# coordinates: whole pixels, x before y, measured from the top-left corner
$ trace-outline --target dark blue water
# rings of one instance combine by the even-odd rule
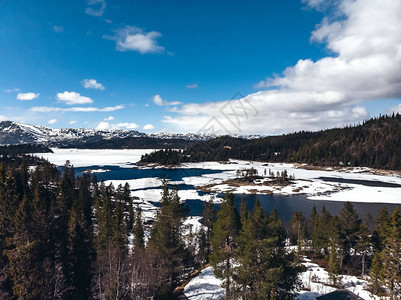
[[[323,177],[319,177],[319,179],[320,179],[327,182],[337,182],[342,183],[355,184],[372,187],[382,187],[397,188],[401,188],[401,184],[387,182],[372,180],[365,180],[351,179],[343,178]]]
[[[291,195],[287,196],[283,195],[249,194],[235,194],[235,204],[239,207],[242,196],[245,200],[249,210],[252,210],[257,200],[259,201],[268,214],[275,208],[278,214],[285,222],[289,222],[294,212],[302,212],[305,216],[309,216],[314,204],[319,213],[324,205],[327,211],[333,215],[338,215],[343,207],[344,203],[336,201],[310,200],[304,195]],[[109,172],[97,173],[98,180],[124,180],[155,177],[162,178],[165,176],[167,180],[177,181],[181,181],[183,177],[196,176],[201,176],[205,174],[213,174],[222,172],[221,170],[195,169],[166,169],[168,168],[146,169],[123,168],[116,166],[91,166],[93,167],[76,168],[76,173],[79,177],[85,170],[90,169],[94,170],[99,169],[106,169],[110,170]],[[391,213],[397,205],[390,204],[370,203],[362,203],[350,201],[354,206],[360,217],[364,218],[368,212],[375,218],[381,206],[386,206]],[[400,185],[377,181],[356,180],[352,180],[337,178],[335,179],[327,177],[321,179],[326,181],[359,184],[371,186],[392,187],[400,187]],[[189,209],[189,216],[200,216],[203,210],[203,202],[198,199],[189,199],[185,202]],[[178,189],[183,190],[190,189],[194,189],[194,185],[179,184]],[[200,196],[208,193],[198,192]],[[158,203],[152,203],[157,207]],[[214,205],[218,209],[219,205]]]
[[[108,165],[100,167],[96,166],[75,168],[76,175],[81,176],[84,171],[89,169],[92,170],[103,169],[107,169],[111,171],[107,172],[96,173],[97,177],[99,181],[104,180],[124,180],[156,177],[161,178],[165,177],[170,180],[175,181],[181,181],[183,177],[197,176],[201,176],[205,174],[210,174],[221,173],[221,170],[211,170],[194,168],[188,169],[182,169],[176,168],[170,169],[166,168],[144,169],[128,168],[124,168],[117,166],[106,166]]]

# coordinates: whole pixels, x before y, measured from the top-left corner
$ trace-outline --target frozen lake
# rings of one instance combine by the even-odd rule
[[[381,206],[386,205],[391,212],[401,201],[401,178],[396,174],[377,175],[365,168],[346,169],[342,171],[322,170],[307,170],[291,164],[254,162],[233,160],[228,163],[210,162],[185,164],[179,168],[139,168],[136,164],[140,159],[141,155],[155,151],[151,149],[139,150],[117,150],[53,149],[54,153],[37,154],[60,166],[68,160],[75,166],[77,175],[87,172],[96,173],[99,181],[103,180],[108,184],[112,183],[116,186],[128,182],[131,187],[131,194],[151,205],[156,206],[160,199],[161,187],[161,179],[165,177],[170,185],[178,185],[180,198],[185,201],[191,210],[190,215],[195,216],[199,215],[203,208],[202,201],[209,200],[213,194],[217,206],[224,192],[231,190],[236,196],[236,204],[243,196],[251,209],[258,199],[268,213],[275,208],[283,219],[287,221],[291,218],[293,212],[300,211],[308,216],[314,204],[320,212],[323,204],[331,214],[337,214],[342,210],[344,200],[352,202],[363,219],[368,212],[375,216]],[[275,173],[286,170],[289,175],[294,175],[295,179],[289,186],[277,187],[252,185],[235,187],[226,185],[225,181],[236,177],[237,170],[245,170],[252,167],[257,170],[259,174],[264,174],[267,170]],[[201,192],[195,187],[212,186],[209,192]]]

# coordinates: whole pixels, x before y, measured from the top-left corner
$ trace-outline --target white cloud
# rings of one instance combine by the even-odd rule
[[[185,88],[191,88],[189,89],[197,88],[200,86],[197,84],[189,84],[185,86],[187,87]]]
[[[100,108],[94,107],[74,107],[68,108],[52,107],[48,106],[36,107],[32,107],[30,110],[34,112],[42,112],[46,113],[53,112],[109,112],[123,109],[125,105],[116,105],[118,106]]]
[[[37,93],[30,92],[26,93],[18,93],[16,99],[20,100],[21,101],[27,101],[35,99],[39,97],[40,93]]]
[[[64,31],[64,27],[60,26],[58,26],[54,25],[53,27],[53,31],[57,33],[62,33]]]
[[[57,123],[57,119],[52,119],[48,121],[48,124],[52,125],[56,123]]]
[[[157,105],[162,106],[163,104],[163,100],[160,96],[160,94],[159,96],[158,94],[153,97],[153,102]]]
[[[119,128],[134,129],[139,127],[140,126],[135,123],[119,123],[115,125],[117,126],[115,127]]]
[[[88,7],[86,8],[85,13],[90,15],[97,16],[101,16],[103,15],[106,8],[106,1],[104,0],[87,0],[87,5]]]
[[[73,125],[77,123],[77,121],[75,120],[73,120],[68,123],[71,125]]]
[[[108,122],[102,121],[97,125],[96,129],[101,130],[120,129],[134,129],[140,127],[135,123],[123,123],[111,124]]]
[[[97,125],[96,129],[101,130],[107,130],[111,128],[110,124],[107,122],[101,122]]]
[[[175,126],[178,130],[197,131],[203,128],[218,128],[229,133],[260,133],[264,134],[288,132],[302,130],[315,130],[348,124],[354,124],[370,116],[364,107],[363,102],[381,99],[399,99],[401,94],[401,0],[353,0],[329,1],[333,9],[324,10],[327,14],[311,36],[311,41],[324,43],[333,55],[314,61],[307,59],[300,59],[296,64],[284,70],[283,74],[260,82],[258,86],[270,89],[249,95],[241,100],[212,102],[200,104],[187,104],[178,109],[178,117],[165,117],[164,121]],[[307,4],[313,8],[322,8],[323,0],[307,0]]]
[[[133,26],[125,26],[125,27],[117,29],[114,36],[104,36],[104,38],[114,40],[116,43],[116,49],[119,51],[136,51],[142,54],[151,53],[161,53],[165,51],[164,47],[159,46],[156,40],[157,38],[162,37],[160,33],[155,31],[145,32],[141,29],[137,27]]]
[[[178,101],[174,101],[170,102],[163,100],[160,95],[159,96],[158,94],[153,97],[153,101],[156,105],[163,106],[178,105],[182,104],[182,103]]]
[[[62,93],[57,93],[57,99],[60,101],[64,102],[64,103],[69,105],[82,104],[89,104],[94,102],[91,98],[79,95],[81,94],[76,92],[70,92],[66,91]]]
[[[151,124],[145,124],[147,125],[143,126],[143,129],[146,130],[152,130],[156,128]]]
[[[81,82],[84,87],[84,88],[89,89],[94,89],[103,90],[106,88],[100,83],[96,81],[98,80],[92,79],[85,79]]]
[[[110,116],[106,118],[105,117],[104,121],[113,121],[115,118],[112,116]]]
[[[401,114],[401,103],[398,105],[390,108],[388,112],[389,114],[396,113]]]
[[[8,120],[5,116],[1,115],[0,116],[0,121],[4,121]]]
[[[18,92],[21,90],[18,88],[14,88],[12,89],[6,89],[5,92],[7,93]]]

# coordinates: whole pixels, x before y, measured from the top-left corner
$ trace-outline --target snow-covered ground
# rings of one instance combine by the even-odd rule
[[[316,264],[305,258],[302,264],[306,266],[306,271],[301,273],[300,277],[303,287],[296,299],[299,300],[313,300],[317,297],[333,291],[337,289],[329,285],[330,283],[329,275],[327,271]],[[192,279],[184,289],[184,293],[187,298],[191,300],[223,299],[225,294],[225,290],[221,286],[222,281],[215,277],[212,266],[203,270],[198,276]],[[376,299],[388,299],[386,298],[381,298],[372,294],[366,290],[368,282],[353,276],[341,275],[341,283],[345,289],[349,290],[363,299],[369,300]]]
[[[224,298],[225,294],[225,290],[221,286],[222,281],[216,278],[213,272],[213,267],[207,267],[196,277],[189,282],[185,287],[184,292],[185,296],[190,300],[218,300]]]
[[[297,300],[305,300],[316,299],[317,296],[329,293],[337,289],[336,288],[329,286],[330,281],[328,272],[316,264],[311,262],[309,259],[305,258],[305,262],[301,264],[306,266],[307,270],[301,274],[300,278],[301,278],[304,290],[301,290]],[[345,286],[343,287],[357,295],[363,299],[369,300],[374,299],[383,299],[372,294],[366,290],[368,282],[365,280],[360,279],[355,276],[341,275],[341,284]]]
[[[381,175],[373,174],[369,168],[345,168],[341,171],[334,171],[328,167],[326,170],[311,170],[299,167],[293,164],[279,163],[270,163],[234,160],[230,160],[230,163],[209,162],[201,163],[188,163],[181,166],[184,168],[200,168],[216,170],[222,170],[222,173],[204,175],[200,177],[187,177],[182,180],[187,184],[192,184],[196,186],[204,186],[213,185],[210,190],[216,192],[222,192],[231,191],[235,193],[268,193],[288,195],[293,194],[306,194],[309,199],[314,200],[347,201],[358,202],[381,203],[389,203],[396,204],[401,202],[401,177],[394,173],[389,173],[386,175]],[[280,173],[286,170],[289,176],[294,174],[295,178],[292,184],[285,186],[248,185],[236,187],[222,183],[226,180],[237,178],[236,171],[251,168],[257,169],[259,175],[269,174],[269,170],[275,174]],[[369,186],[357,183],[341,183],[342,179],[391,183],[400,185],[399,187],[379,187]],[[334,180],[329,182],[321,179],[321,177],[328,177]],[[336,178],[340,181],[335,182]]]
[[[44,158],[56,165],[61,166],[65,164],[66,160],[69,160],[74,167],[98,166],[113,165],[123,166],[132,164],[138,162],[141,158],[142,155],[156,151],[153,149],[122,149],[124,150],[116,149],[103,149],[99,150],[95,149],[66,149],[52,148],[53,153],[38,153],[34,155]]]

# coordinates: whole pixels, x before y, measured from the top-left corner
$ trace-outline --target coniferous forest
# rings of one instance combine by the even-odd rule
[[[397,208],[393,213],[382,208],[375,221],[369,214],[362,220],[350,202],[345,203],[339,216],[332,216],[324,208],[318,213],[314,207],[308,217],[296,211],[287,227],[274,209],[268,215],[258,203],[250,212],[244,200],[237,209],[232,194],[226,194],[217,213],[211,201],[204,203],[202,229],[196,233],[185,234],[183,221],[188,211],[179,198],[177,188],[170,188],[164,183],[160,207],[153,222],[144,224],[141,208],[133,205],[129,185],[109,186],[86,174],[76,178],[73,167],[67,161],[61,171],[47,161],[37,160],[34,168],[29,168],[25,157],[17,156],[0,163],[0,299],[173,299],[180,296],[178,287],[191,276],[192,272],[209,264],[213,266],[217,277],[223,279],[227,299],[292,299],[300,285],[298,274],[304,269],[299,263],[302,254],[318,261],[329,270],[333,286],[342,287],[338,274],[371,275],[370,290],[377,295],[384,294],[383,286],[394,296],[399,296],[401,284],[401,214]],[[297,245],[297,251],[287,251],[288,244]]]
[[[401,156],[396,154],[401,153],[401,114],[394,114],[390,116],[383,116],[366,121],[361,125],[311,132],[302,131],[297,133],[253,139],[236,138],[229,136],[223,136],[207,141],[201,142],[178,151],[170,150],[162,150],[142,156],[142,163],[157,163],[166,165],[187,162],[214,161],[225,161],[230,158],[237,159],[276,162],[293,162],[327,166],[359,166],[397,170],[401,170]]]

